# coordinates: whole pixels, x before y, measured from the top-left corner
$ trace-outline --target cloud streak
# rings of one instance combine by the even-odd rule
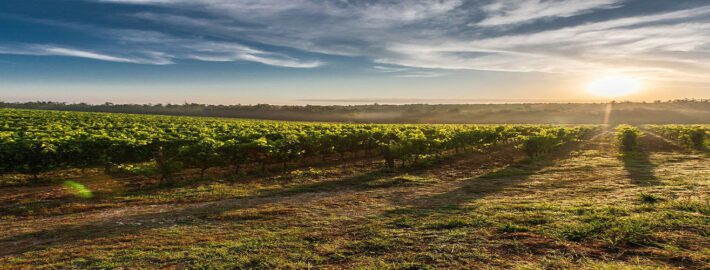
[[[243,61],[254,62],[272,66],[295,68],[313,68],[322,66],[324,63],[316,60],[310,61],[304,61],[280,53],[270,52],[254,48],[233,42],[222,42],[197,39],[188,39],[175,37],[158,32],[129,30],[115,30],[111,33],[113,38],[123,43],[133,46],[155,50],[168,47],[173,58],[180,59],[187,59],[212,62],[228,62]]]
[[[124,63],[141,64],[164,65],[173,63],[169,59],[161,57],[161,54],[150,52],[145,52],[146,56],[144,57],[128,57],[116,56],[78,49],[64,47],[56,45],[17,44],[9,46],[0,46],[0,54],[26,55],[43,56],[59,56],[83,58],[103,61]]]
[[[102,29],[94,31],[115,46],[85,49],[55,45],[60,50],[36,47],[26,53],[37,55],[60,55],[116,62],[154,64],[176,63],[180,60],[227,62],[244,61],[289,68],[315,68],[326,64],[322,59],[329,56],[362,59],[370,62],[378,72],[400,77],[435,77],[453,70],[482,70],[508,72],[586,73],[612,70],[656,76],[710,81],[707,71],[710,53],[710,4],[699,2],[656,10],[628,8],[643,2],[638,0],[496,0],[430,0],[375,1],[295,0],[84,0],[102,5],[130,5],[131,9],[120,15],[123,19],[151,26],[146,29]]]
[[[229,43],[219,43],[176,39],[162,35],[144,36],[139,39],[129,36],[115,37],[135,48],[129,51],[136,56],[115,55],[51,44],[20,44],[0,45],[0,54],[26,55],[37,56],[56,56],[73,57],[111,62],[154,65],[166,65],[175,64],[176,59],[185,59],[212,62],[230,62],[243,61],[259,63],[272,66],[292,68],[315,68],[325,64],[320,61],[303,61],[276,53],[272,53],[254,49],[237,44]],[[172,43],[169,52],[163,52],[160,48]],[[110,51],[125,51],[125,47],[120,49],[106,49]],[[119,31],[125,34],[132,31]],[[139,31],[145,34],[149,32]]]
[[[9,43],[0,43],[0,54],[26,55],[37,56],[55,56],[72,57],[111,62],[154,65],[166,65],[175,64],[177,60],[190,60],[214,62],[233,62],[242,61],[258,63],[271,66],[291,68],[315,68],[324,65],[323,61],[313,60],[302,60],[279,53],[267,51],[246,46],[236,42],[214,41],[197,38],[182,38],[156,31],[146,30],[104,28],[78,23],[69,23],[60,21],[8,16],[12,18],[39,24],[56,26],[89,33],[110,41],[113,45],[99,48],[85,49],[72,46],[53,44]],[[148,1],[147,3],[156,3],[165,1]],[[136,1],[136,3],[143,3],[143,1]]]
[[[475,25],[482,26],[500,26],[514,24],[531,23],[535,21],[548,18],[569,17],[592,12],[598,9],[609,9],[616,8],[621,6],[621,0],[598,0],[594,1],[584,0],[501,0],[492,2],[482,8],[487,14],[486,18]]]
[[[710,42],[710,22],[705,19],[710,13],[710,8],[703,7],[694,9],[590,23],[531,33],[523,33],[471,40],[461,39],[449,39],[432,42],[405,42],[391,43],[387,49],[396,57],[378,59],[377,62],[427,68],[495,70],[500,71],[517,71],[526,72],[535,71],[564,73],[569,72],[584,72],[613,69],[630,71],[639,70],[646,72],[654,70],[661,74],[673,70],[677,74],[693,71],[693,65],[697,69],[707,68],[708,50]],[[699,21],[689,22],[693,17]],[[666,61],[657,61],[662,58]]]
[[[388,66],[376,65],[372,68],[377,72],[382,73],[390,75],[394,77],[405,78],[430,78],[439,77],[447,75],[446,73],[439,71],[414,68],[405,67],[397,66]]]

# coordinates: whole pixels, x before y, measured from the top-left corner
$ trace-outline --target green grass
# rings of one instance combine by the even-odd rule
[[[490,223],[485,217],[468,217],[460,218],[453,217],[442,220],[435,222],[429,226],[430,228],[437,229],[455,229],[460,228],[471,227],[478,228],[486,226]]]
[[[663,200],[663,198],[657,195],[647,193],[643,193],[643,192],[639,194],[639,198],[641,201],[641,202],[649,204],[654,204],[659,202]]]
[[[619,148],[612,136],[601,137],[538,161],[530,162],[519,152],[496,153],[485,158],[471,156],[444,161],[440,164],[394,172],[380,170],[382,164],[364,162],[297,170],[263,176],[250,176],[235,180],[220,179],[219,172],[213,172],[212,179],[170,187],[140,186],[143,175],[120,178],[89,174],[86,179],[71,178],[92,192],[92,197],[79,196],[60,184],[4,187],[0,192],[0,246],[0,268],[81,269],[309,269],[702,269],[710,265],[707,245],[710,208],[710,160],[704,155],[663,151],[652,148],[657,142],[641,137],[638,151],[644,151],[643,164],[653,164],[653,170],[639,169],[619,158]],[[654,181],[643,181],[648,173],[652,174]]]

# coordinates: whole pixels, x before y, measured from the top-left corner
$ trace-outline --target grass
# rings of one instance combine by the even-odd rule
[[[672,209],[696,213],[704,215],[710,215],[710,198],[701,199],[698,197],[693,198],[679,199],[671,202],[667,205]]]
[[[504,224],[503,224],[498,227],[498,231],[505,233],[525,232],[527,232],[531,230],[525,226],[511,223],[506,223]]]
[[[487,226],[490,222],[484,217],[468,217],[462,218],[452,217],[441,221],[437,221],[431,224],[430,228],[447,230],[461,228],[470,227],[479,228]]]
[[[80,177],[67,178],[83,186],[63,187],[61,180],[51,184],[29,186],[17,185],[3,187],[0,193],[0,246],[0,268],[77,269],[186,269],[500,269],[700,269],[708,267],[708,216],[710,212],[710,157],[695,153],[683,153],[654,148],[659,143],[648,136],[639,138],[636,158],[625,161],[613,136],[604,135],[537,161],[525,161],[522,153],[503,149],[490,154],[474,154],[451,159],[423,168],[413,168],[396,172],[380,170],[382,164],[365,161],[315,168],[304,168],[272,175],[243,177],[235,181],[220,178],[221,172],[212,172],[206,181],[188,182],[172,187],[140,186],[144,176],[103,176],[97,172]],[[93,196],[76,196],[90,190]]]
[[[663,200],[663,198],[657,195],[647,193],[643,193],[643,192],[639,194],[639,198],[641,201],[641,202],[649,204],[654,204],[659,202]]]

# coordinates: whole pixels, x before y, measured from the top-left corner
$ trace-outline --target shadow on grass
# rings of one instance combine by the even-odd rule
[[[650,160],[648,153],[642,149],[631,151],[626,151],[621,153],[621,157],[624,167],[627,172],[629,177],[634,184],[641,186],[651,186],[660,184],[660,180],[654,174],[655,165]]]
[[[653,153],[667,153],[671,152],[680,153],[689,153],[687,149],[672,143],[653,133],[647,132],[639,138],[638,146],[633,151],[625,151],[621,153],[621,157],[624,167],[633,183],[640,186],[651,186],[661,184],[661,180],[654,173],[656,166],[651,160],[649,156]]]
[[[393,174],[385,170],[375,170],[375,171],[335,180],[297,186],[284,189],[267,190],[254,195],[221,202],[201,203],[179,209],[165,211],[163,212],[104,218],[103,220],[79,225],[66,225],[46,230],[7,237],[0,239],[0,246],[8,247],[0,250],[0,255],[20,254],[24,252],[62,245],[63,243],[137,233],[142,231],[173,226],[177,224],[198,224],[204,219],[231,210],[243,209],[256,207],[260,205],[281,202],[289,199],[296,195],[308,193],[322,193],[322,196],[309,196],[298,199],[302,202],[334,196],[324,193],[329,191],[360,190],[378,188],[367,184],[373,181]]]
[[[154,179],[137,175],[119,173],[110,175],[101,175],[127,184],[116,190],[109,190],[93,191],[93,198],[81,198],[65,192],[51,197],[46,197],[30,200],[0,200],[5,204],[0,204],[0,217],[5,216],[25,217],[30,216],[41,216],[45,217],[90,211],[102,208],[110,208],[118,206],[113,204],[125,202],[125,196],[157,196],[168,193],[177,192],[186,188],[198,189],[201,185],[213,183],[221,178],[213,176],[201,178],[188,177],[184,175],[177,175],[168,182],[162,184],[156,183]],[[377,171],[369,174],[356,175],[339,179],[344,181],[326,181],[317,183],[294,186],[290,188],[277,188],[259,193],[260,196],[275,196],[322,190],[333,190],[337,186],[347,187],[356,185],[360,178],[365,178],[385,173],[385,171]],[[278,174],[265,173],[261,175],[251,175],[248,181],[260,181]],[[14,189],[19,189],[25,187],[0,187],[0,191],[6,190],[10,192]],[[58,183],[45,185],[56,192]],[[82,207],[62,207],[80,203]],[[229,182],[236,183],[242,180],[230,180]]]
[[[226,201],[197,203],[191,206],[159,212],[109,217],[102,220],[78,225],[65,225],[50,229],[8,237],[0,239],[0,245],[9,248],[0,250],[0,255],[19,254],[24,252],[59,246],[64,243],[130,234],[134,234],[143,231],[168,227],[178,224],[197,224],[210,217],[229,211],[243,209],[254,208],[264,204],[270,204],[293,200],[295,196],[302,194],[315,194],[315,196],[306,196],[298,197],[299,202],[306,203],[312,200],[338,196],[333,192],[356,191],[384,188],[388,185],[378,185],[374,183],[380,179],[393,177],[421,169],[416,168],[394,171],[382,168],[364,173],[338,179],[298,185],[290,187],[264,190],[254,195],[231,199]],[[151,193],[181,186],[185,183],[179,183],[175,186],[169,187],[153,186],[141,192]],[[455,161],[457,159],[445,159],[445,162]]]
[[[407,203],[414,209],[428,211],[430,210],[459,208],[462,205],[528,181],[531,176],[544,169],[554,165],[560,160],[568,158],[573,150],[577,149],[582,142],[574,142],[565,145],[556,151],[546,156],[534,160],[526,159],[509,165],[499,170],[477,177],[465,180],[462,186],[451,191],[413,200]]]
[[[233,210],[252,208],[262,205],[296,200],[302,204],[314,200],[337,196],[335,192],[364,190],[384,188],[378,185],[371,185],[374,181],[387,177],[393,177],[408,171],[391,172],[385,169],[380,169],[365,173],[333,180],[262,191],[254,195],[224,201],[200,203],[160,212],[115,216],[108,216],[99,221],[76,225],[65,225],[49,229],[7,237],[0,239],[0,246],[8,247],[0,250],[0,255],[20,254],[25,252],[60,246],[65,243],[124,235],[136,234],[144,231],[169,227],[179,224],[200,224],[216,215]],[[503,189],[507,187],[524,181],[537,171],[555,163],[546,161],[516,163],[494,173],[478,178],[470,180],[466,186],[458,190],[424,199],[425,201],[448,200],[452,203],[459,204]],[[579,143],[574,143],[566,146],[550,156],[557,156],[561,151],[568,153]],[[314,194],[314,196],[294,197],[302,194]],[[486,180],[487,184],[481,184],[476,180]],[[229,222],[239,222],[233,220]]]

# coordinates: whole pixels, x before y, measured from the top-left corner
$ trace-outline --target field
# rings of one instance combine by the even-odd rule
[[[286,106],[261,104],[257,105],[219,105],[193,104],[116,104],[107,103],[99,105],[58,103],[52,102],[6,103],[0,101],[0,108],[10,108],[125,113],[169,115],[204,116],[280,120],[345,122],[352,123],[438,123],[461,124],[494,124],[505,123],[528,124],[575,124],[604,123],[605,112],[611,108],[610,124],[672,124],[695,123],[710,124],[710,100],[673,100],[665,102],[616,102],[610,108],[608,103],[537,103],[515,104],[425,104],[391,105],[376,104],[372,105],[322,106]]]
[[[284,122],[0,109],[0,171],[0,269],[305,269],[677,269],[710,269],[710,155],[706,149],[708,126],[637,126],[465,125],[362,125]]]

